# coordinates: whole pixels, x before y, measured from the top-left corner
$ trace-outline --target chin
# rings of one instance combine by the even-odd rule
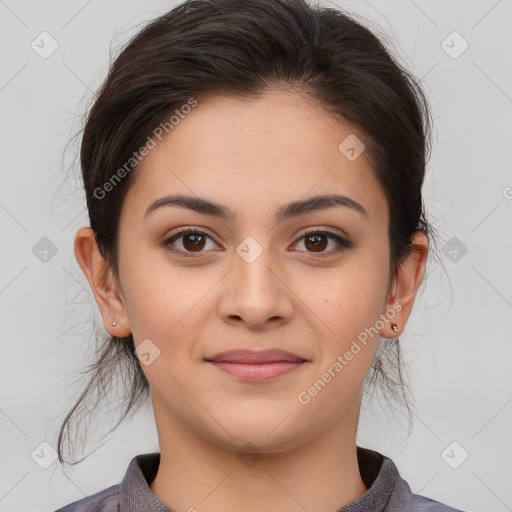
[[[251,452],[264,454],[279,453],[291,450],[305,442],[310,437],[314,437],[314,432],[309,436],[291,422],[282,419],[287,416],[280,415],[271,422],[258,420],[253,421],[249,418],[244,421],[235,421],[231,423],[225,422],[223,425],[232,436],[231,436],[222,428],[216,429],[218,435],[210,439],[216,444],[236,452]]]

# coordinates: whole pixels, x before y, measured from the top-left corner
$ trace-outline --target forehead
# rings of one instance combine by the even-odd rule
[[[347,196],[363,205],[372,218],[387,219],[387,208],[385,196],[373,174],[367,153],[363,151],[359,157],[350,160],[344,151],[347,147],[365,141],[365,136],[361,131],[326,112],[302,93],[286,91],[272,91],[257,99],[241,99],[219,96],[200,102],[178,121],[164,138],[143,158],[135,172],[136,178],[125,200],[130,203],[130,211],[142,217],[147,206],[159,197],[176,192],[210,198],[235,210],[239,219],[246,213],[249,218],[270,209],[274,211],[282,204],[312,195],[335,193]]]

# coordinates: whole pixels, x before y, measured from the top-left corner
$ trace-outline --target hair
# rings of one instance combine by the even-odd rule
[[[118,227],[123,200],[136,175],[137,162],[133,163],[133,153],[155,138],[155,129],[193,98],[200,102],[219,95],[255,100],[271,89],[298,90],[335,117],[356,127],[363,135],[371,168],[387,199],[389,210],[390,281],[395,277],[402,261],[413,250],[412,235],[421,231],[433,242],[433,229],[426,218],[422,196],[422,186],[431,149],[431,110],[419,82],[386,48],[384,42],[353,15],[340,9],[310,4],[303,0],[188,0],[146,24],[124,47],[110,65],[106,78],[96,94],[86,119],[81,140],[80,163],[90,222],[100,252],[118,281]],[[59,427],[58,460],[63,463],[63,446],[73,418],[84,409],[84,404],[96,393],[98,398],[111,387],[115,376],[122,378],[129,395],[117,427],[130,411],[145,401],[150,393],[150,387],[137,358],[132,335],[117,337],[98,332],[96,361],[89,369],[91,379]],[[388,397],[406,406],[410,416],[399,339],[379,343],[376,356],[365,382],[366,394],[377,387]],[[113,178],[127,162],[133,167],[113,184]]]

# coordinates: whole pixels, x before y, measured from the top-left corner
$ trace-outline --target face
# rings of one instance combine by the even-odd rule
[[[365,136],[347,124],[341,124],[298,92],[272,91],[259,100],[248,101],[219,97],[198,104],[141,162],[135,182],[124,200],[119,229],[119,272],[125,320],[150,365],[140,364],[151,386],[157,425],[178,425],[218,445],[236,448],[250,441],[263,452],[286,450],[316,438],[324,431],[357,422],[362,386],[377,348],[380,315],[389,310],[388,295],[389,265],[388,225],[389,217],[385,195],[374,177],[365,151],[354,161],[341,152],[338,145],[354,134],[364,143]],[[292,371],[255,380],[230,374],[211,361],[217,353],[239,349],[258,351],[276,348],[290,352],[305,362],[280,366]],[[179,194],[214,203],[221,208],[200,208],[157,200]],[[343,196],[346,200],[336,203],[324,201],[288,208],[292,204],[327,195]],[[378,328],[363,336],[377,322]]]

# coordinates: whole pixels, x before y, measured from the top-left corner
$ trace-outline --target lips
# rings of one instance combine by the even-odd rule
[[[307,360],[293,353],[279,349],[268,349],[260,351],[256,351],[244,349],[238,349],[219,353],[204,360],[222,372],[243,381],[264,382],[272,380],[290,373],[302,367]]]
[[[239,364],[263,364],[279,362],[286,362],[299,363],[307,361],[303,358],[290,352],[279,349],[270,349],[259,351],[255,351],[244,349],[238,349],[219,353],[205,360],[212,362],[241,363]]]

